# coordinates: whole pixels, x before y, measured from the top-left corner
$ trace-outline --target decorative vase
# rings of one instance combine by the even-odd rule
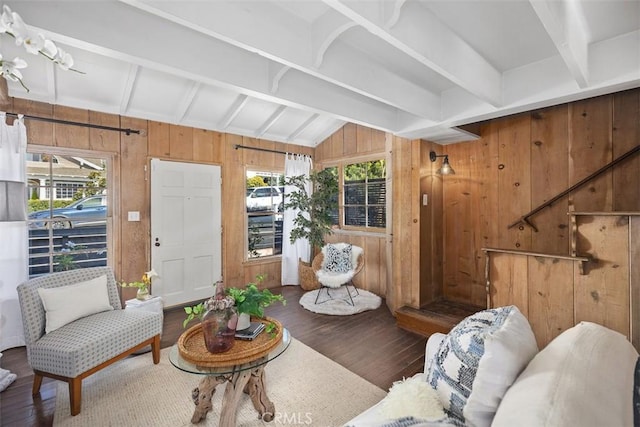
[[[211,353],[222,353],[228,351],[233,347],[235,340],[235,335],[238,319],[238,315],[234,306],[235,302],[233,299],[224,295],[224,288],[221,282],[217,282],[215,296],[205,302],[206,310],[202,320],[202,326],[206,349]]]
[[[147,300],[149,297],[149,291],[147,286],[143,286],[145,287],[139,287],[136,294],[136,299],[141,300]]]
[[[249,328],[250,324],[250,314],[248,313],[240,313],[238,317],[238,321],[236,330],[240,331]]]

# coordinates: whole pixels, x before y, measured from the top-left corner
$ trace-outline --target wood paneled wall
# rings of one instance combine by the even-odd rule
[[[577,211],[640,210],[640,154],[633,157],[531,218],[539,232],[526,227],[507,228],[521,216],[598,169],[640,143],[640,88],[489,121],[481,126],[481,140],[443,146],[457,175],[443,177],[444,255],[444,273],[443,294],[447,299],[479,305],[485,304],[483,247],[529,250],[565,255],[569,254],[569,204]]]
[[[363,272],[354,280],[359,287],[385,297],[388,306],[393,312],[400,307],[406,305],[416,308],[438,297],[441,292],[442,272],[441,254],[442,242],[441,222],[442,202],[442,181],[434,176],[433,164],[425,162],[431,149],[437,145],[417,140],[411,141],[358,125],[348,124],[324,141],[316,149],[316,163],[318,167],[330,166],[339,161],[385,158],[387,162],[387,230],[383,233],[363,233],[358,231],[340,230],[328,238],[329,242],[345,241],[364,247],[366,260]],[[422,207],[422,194],[428,194],[430,203]]]
[[[315,154],[315,169],[334,165],[339,161],[352,159],[355,163],[363,158],[384,158],[387,162],[387,173],[389,174],[390,149],[390,145],[384,132],[353,124],[346,124],[316,147]],[[335,230],[333,234],[327,237],[326,241],[332,243],[347,242],[364,248],[365,263],[362,271],[353,279],[356,286],[387,298],[388,305],[392,297],[388,286],[391,272],[387,259],[390,250],[388,246],[390,239],[389,232],[385,230],[380,233],[365,233],[357,231]]]
[[[77,109],[9,97],[8,103],[2,105],[3,111],[65,120],[141,130],[141,135],[121,133],[31,120],[26,121],[29,146],[56,147],[69,150],[92,150],[111,157],[113,170],[111,186],[113,197],[110,208],[113,220],[110,224],[112,235],[110,258],[117,279],[127,281],[139,280],[141,274],[150,268],[150,187],[148,170],[151,158],[187,162],[221,165],[223,176],[222,192],[223,252],[223,279],[232,285],[242,285],[254,280],[257,274],[267,274],[263,287],[280,287],[280,257],[245,262],[245,167],[256,167],[284,171],[284,155],[233,148],[236,144],[313,155],[315,149],[205,130]],[[127,211],[138,211],[142,214],[140,222],[128,222]]]
[[[283,155],[233,148],[238,144],[313,155],[317,167],[332,165],[339,161],[379,156],[388,159],[390,225],[384,234],[341,231],[329,238],[363,245],[366,253],[365,271],[356,280],[357,285],[386,297],[392,311],[405,304],[417,308],[440,297],[481,306],[486,302],[483,246],[567,254],[569,249],[569,205],[580,211],[640,210],[640,156],[636,156],[533,217],[538,233],[526,227],[506,228],[523,214],[640,143],[640,88],[489,121],[481,125],[481,140],[444,146],[422,141],[409,141],[380,131],[348,123],[314,149],[210,131],[10,98],[4,111],[139,129],[143,135],[128,135],[35,121],[27,122],[29,144],[99,151],[113,157],[113,245],[114,269],[119,280],[135,281],[149,265],[149,186],[147,169],[151,158],[222,165],[223,177],[223,275],[232,284],[251,282],[259,272],[268,276],[265,286],[274,287],[280,285],[280,259],[244,261],[244,192],[246,167],[283,168]],[[427,153],[431,150],[447,155],[457,175],[442,177],[434,174],[442,159],[432,164]],[[126,222],[127,211],[141,211],[141,222]],[[429,196],[429,204],[422,207],[422,194]]]

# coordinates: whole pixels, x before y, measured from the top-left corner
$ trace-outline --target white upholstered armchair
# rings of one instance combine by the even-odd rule
[[[38,395],[44,376],[67,382],[69,386],[71,415],[80,414],[82,379],[148,345],[152,346],[153,361],[156,365],[160,359],[160,336],[162,329],[162,315],[158,313],[122,309],[113,272],[109,267],[95,267],[55,273],[32,279],[17,287],[24,328],[28,361],[34,372],[33,395]]]

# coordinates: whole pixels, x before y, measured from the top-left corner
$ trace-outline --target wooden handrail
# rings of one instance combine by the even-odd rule
[[[561,255],[530,251],[522,250],[505,249],[495,248],[482,248],[481,250],[486,253],[492,252],[528,256],[567,260],[581,262],[589,262],[590,258],[586,256],[577,256]]]
[[[518,225],[527,225],[537,232],[538,230],[529,220],[529,218],[555,202],[599,175],[631,156],[640,151],[640,145],[639,145],[625,153],[608,164],[602,167],[588,176],[534,209],[521,217],[516,221],[509,225],[508,228],[510,229]]]
[[[487,254],[486,261],[486,268],[489,269],[489,253],[496,253],[526,256],[531,256],[539,258],[545,258],[563,260],[575,262],[579,262],[578,268],[581,275],[585,275],[585,265],[593,259],[590,256],[558,255],[546,253],[521,250],[490,248],[481,248],[481,250]]]

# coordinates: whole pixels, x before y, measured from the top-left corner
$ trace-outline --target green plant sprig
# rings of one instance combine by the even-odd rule
[[[184,307],[184,310],[187,315],[186,319],[183,322],[183,327],[185,329],[189,322],[195,319],[196,317],[201,318],[205,311],[205,304],[206,303],[202,302],[194,306],[190,306]]]

